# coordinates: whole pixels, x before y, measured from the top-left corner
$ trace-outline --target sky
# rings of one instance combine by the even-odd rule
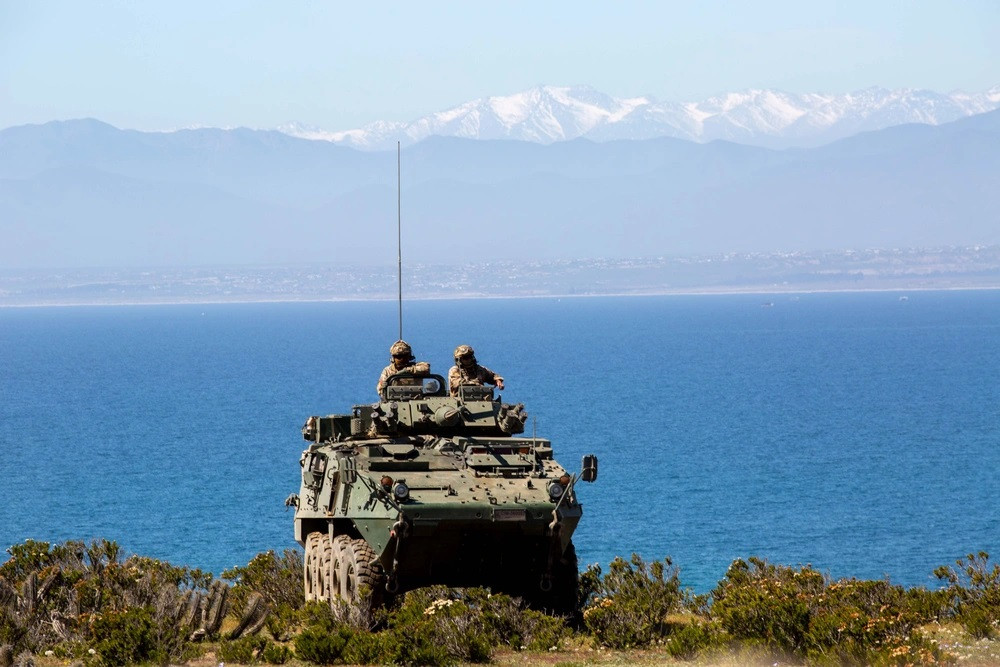
[[[676,1],[422,2],[148,1],[0,0],[0,127],[86,117],[97,118],[124,129],[165,130],[203,126],[272,128],[291,121],[332,131],[352,129],[377,120],[409,121],[483,96],[512,94],[539,85],[587,85],[616,97],[650,96],[663,101],[697,101],[721,92],[767,87],[794,93],[844,93],[873,86],[975,92],[1000,85],[1000,3],[995,0],[905,1],[757,0],[753,2]]]

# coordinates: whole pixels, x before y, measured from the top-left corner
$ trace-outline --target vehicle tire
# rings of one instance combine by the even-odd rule
[[[361,619],[370,624],[375,610],[381,606],[383,600],[385,577],[382,567],[375,553],[363,538],[348,539],[340,553],[339,574],[340,596],[357,610]]]
[[[306,602],[317,601],[320,589],[320,562],[323,558],[323,544],[326,534],[319,532],[312,532],[307,537],[305,543],[304,570],[304,593]]]
[[[577,613],[578,581],[579,581],[578,562],[574,544],[570,542],[560,559],[554,563],[552,574],[552,588],[541,601],[544,609],[558,615],[573,619]]]
[[[330,567],[329,588],[331,604],[342,598],[343,585],[341,573],[344,557],[343,555],[348,548],[352,540],[348,535],[336,535],[332,543],[332,555]]]
[[[317,580],[316,600],[322,602],[331,602],[333,593],[331,587],[332,579],[332,556],[333,548],[329,536],[323,535],[321,550],[317,565]]]

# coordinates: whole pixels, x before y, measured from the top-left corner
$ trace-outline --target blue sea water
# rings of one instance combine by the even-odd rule
[[[651,560],[672,556],[684,584],[702,592],[714,586],[733,559],[754,555],[791,565],[810,563],[836,577],[889,578],[905,585],[935,585],[932,570],[974,550],[1000,551],[1000,291],[889,293],[699,296],[410,302],[405,305],[405,334],[420,357],[444,374],[456,344],[472,343],[481,362],[506,376],[505,401],[524,402],[539,436],[552,438],[559,460],[574,469],[585,452],[600,455],[600,479],[579,489],[586,515],[575,539],[582,563],[601,563],[634,551]],[[0,547],[26,540],[114,539],[133,552],[219,572],[264,550],[294,547],[291,516],[282,501],[298,488],[301,425],[307,415],[334,413],[375,399],[374,385],[397,331],[395,302],[0,309]]]

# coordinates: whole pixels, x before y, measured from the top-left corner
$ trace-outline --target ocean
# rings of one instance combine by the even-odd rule
[[[446,374],[455,345],[472,344],[481,363],[505,376],[504,401],[526,404],[529,430],[552,440],[559,461],[574,470],[587,452],[600,456],[600,479],[578,489],[586,512],[575,539],[581,563],[606,565],[616,555],[674,560],[684,585],[702,593],[713,588],[733,559],[757,556],[788,565],[810,564],[834,577],[887,578],[899,584],[936,586],[933,569],[974,551],[1000,552],[1000,291],[942,291],[776,295],[727,295],[419,301],[404,303],[404,336],[435,372]],[[339,413],[376,399],[374,385],[398,331],[396,302],[0,308],[0,547],[24,541],[109,538],[129,551],[220,573],[264,550],[296,547],[284,500],[299,484],[300,427],[308,415]]]

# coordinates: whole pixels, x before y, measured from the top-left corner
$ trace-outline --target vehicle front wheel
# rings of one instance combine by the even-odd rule
[[[358,612],[361,620],[370,625],[373,619],[374,611],[382,605],[384,597],[385,574],[376,554],[364,539],[358,538],[351,539],[344,537],[342,542],[343,548],[337,553],[338,559],[339,596]]]
[[[578,561],[574,545],[571,541],[560,558],[554,563],[549,581],[551,588],[546,591],[542,591],[527,597],[533,601],[533,605],[546,612],[576,620],[577,612],[579,582]]]
[[[304,568],[304,593],[306,602],[319,600],[324,588],[323,580],[327,578],[323,575],[330,571],[324,567],[325,553],[324,543],[329,544],[329,540],[326,534],[318,531],[310,533],[307,537],[305,545]]]

